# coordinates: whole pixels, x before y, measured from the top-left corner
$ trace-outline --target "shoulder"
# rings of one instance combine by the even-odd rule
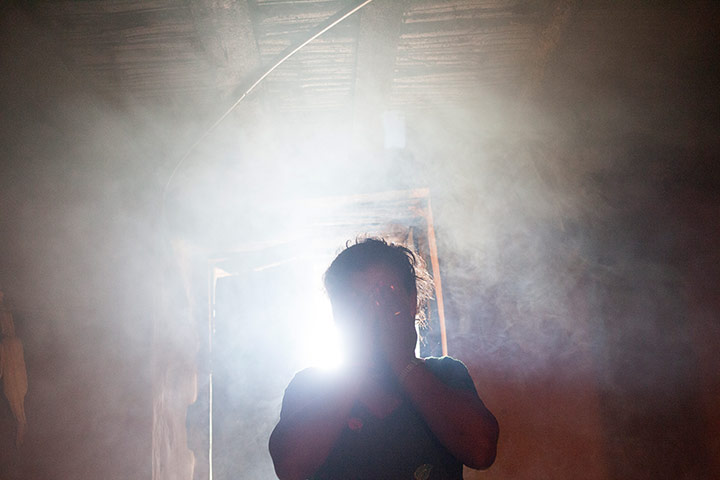
[[[285,395],[292,394],[297,394],[304,391],[314,391],[331,381],[328,372],[322,370],[318,368],[307,368],[295,374],[295,375],[288,385],[285,391]]]
[[[462,371],[467,372],[467,368],[462,361],[459,360],[450,356],[443,356],[441,357],[427,357],[423,359],[424,363],[428,369],[439,372],[452,371]]]
[[[317,368],[307,368],[295,374],[295,375],[285,390],[282,405],[281,416],[289,411],[295,410],[299,406],[308,402],[329,388],[335,380],[333,374],[327,371]]]
[[[428,370],[441,380],[446,384],[454,388],[466,390],[475,390],[474,383],[465,364],[459,360],[449,356],[444,356],[440,357],[428,357],[424,359],[424,364]]]
[[[323,378],[327,376],[326,372],[316,367],[309,367],[311,368],[306,368],[296,373],[290,383],[289,386],[300,384],[309,383],[314,383],[322,381]]]

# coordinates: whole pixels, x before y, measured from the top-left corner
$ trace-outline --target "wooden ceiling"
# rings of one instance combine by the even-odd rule
[[[275,71],[261,86],[274,109],[290,112],[331,111],[366,108],[368,104],[381,103],[387,108],[421,107],[426,104],[457,104],[471,100],[491,88],[527,95],[541,79],[548,59],[562,38],[562,31],[577,9],[574,0],[375,0],[310,44]],[[355,0],[66,0],[32,4],[32,15],[51,29],[65,64],[108,95],[130,95],[137,98],[161,98],[187,95],[227,97],[242,88],[289,47],[302,41],[329,18],[362,2]]]

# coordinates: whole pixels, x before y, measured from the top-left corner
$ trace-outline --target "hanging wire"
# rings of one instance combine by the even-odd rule
[[[363,0],[353,6],[339,12],[331,17],[316,28],[307,39],[295,45],[292,45],[279,55],[277,60],[272,63],[270,67],[264,70],[250,86],[237,96],[237,100],[214,122],[194,141],[179,160],[173,169],[162,191],[162,205],[161,210],[164,214],[167,193],[177,172],[196,148],[225,120],[246,97],[269,75],[286,61],[307,45],[331,29],[335,26],[361,9],[374,0]]]

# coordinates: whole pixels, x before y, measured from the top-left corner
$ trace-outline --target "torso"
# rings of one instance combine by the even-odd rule
[[[400,400],[399,405],[382,418],[375,416],[364,404],[357,402],[352,410],[346,426],[332,451],[323,465],[312,479],[317,480],[462,480],[462,465],[442,447],[416,411],[405,401]]]
[[[325,463],[311,480],[462,480],[462,464],[457,460],[440,444],[419,414],[397,389],[379,382],[372,382],[362,389],[363,393],[353,407],[345,428]]]

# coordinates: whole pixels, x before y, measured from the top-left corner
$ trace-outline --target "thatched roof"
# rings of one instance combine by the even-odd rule
[[[574,1],[485,1],[469,0],[377,1],[365,7],[307,46],[271,76],[264,87],[273,94],[275,106],[284,110],[350,109],[363,89],[379,87],[391,105],[400,106],[422,102],[463,102],[490,86],[521,91],[536,81],[576,9]],[[307,37],[320,24],[359,1],[261,1],[220,2],[209,0],[182,2],[168,0],[46,2],[33,7],[33,14],[56,30],[67,61],[82,74],[87,74],[106,92],[126,91],[141,97],[208,91],[228,91],[241,86],[262,67],[273,63],[279,53]]]

